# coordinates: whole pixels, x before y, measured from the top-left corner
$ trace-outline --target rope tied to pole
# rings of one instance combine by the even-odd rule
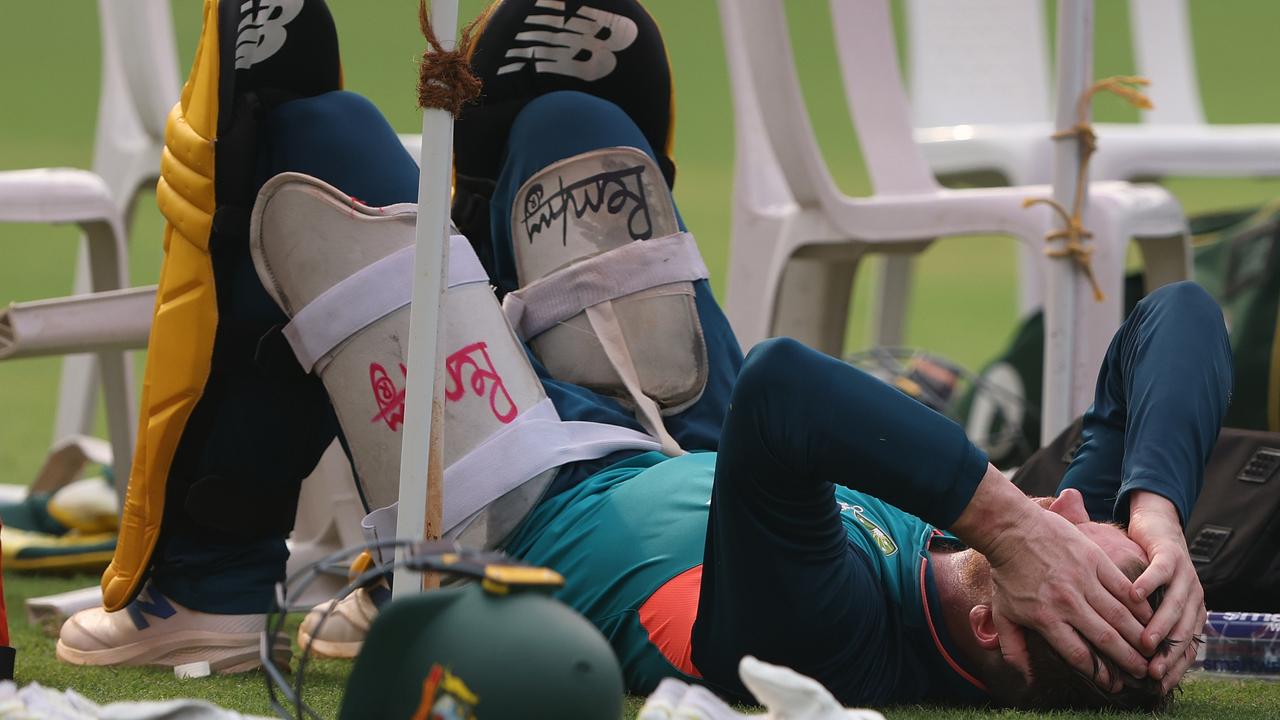
[[[1083,92],[1077,102],[1077,122],[1072,128],[1054,133],[1051,137],[1055,140],[1076,139],[1079,159],[1073,205],[1070,212],[1060,203],[1050,198],[1027,198],[1023,203],[1024,209],[1039,204],[1050,206],[1059,216],[1066,227],[1049,233],[1045,236],[1046,242],[1064,241],[1060,247],[1046,247],[1045,255],[1055,258],[1068,258],[1075,263],[1090,283],[1096,301],[1102,301],[1105,297],[1097,281],[1091,265],[1092,247],[1085,243],[1094,236],[1083,227],[1082,215],[1088,176],[1088,163],[1097,149],[1097,137],[1089,120],[1089,111],[1094,95],[1106,91],[1118,96],[1137,108],[1150,110],[1153,106],[1149,98],[1138,88],[1149,85],[1149,79],[1136,76],[1113,76],[1097,81]]]
[[[479,19],[464,27],[453,50],[445,50],[436,35],[430,21],[426,0],[419,0],[419,25],[427,44],[419,63],[419,78],[417,88],[419,109],[433,108],[447,110],[455,119],[460,114],[462,107],[479,97],[482,87],[481,81],[471,70],[469,60],[474,40],[473,33]]]

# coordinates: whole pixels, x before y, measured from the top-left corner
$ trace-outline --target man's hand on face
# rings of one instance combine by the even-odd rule
[[[1157,494],[1141,490],[1131,493],[1128,536],[1144,550],[1150,559],[1149,567],[1134,583],[1132,599],[1145,600],[1156,588],[1165,587],[1163,602],[1141,635],[1140,647],[1145,654],[1152,656],[1148,670],[1150,677],[1161,680],[1166,691],[1174,687],[1194,661],[1197,647],[1193,639],[1203,628],[1205,620],[1204,595],[1186,545],[1182,526],[1175,506],[1167,499]],[[1173,645],[1167,654],[1154,655],[1155,650],[1167,637]]]
[[[1094,678],[1104,687],[1119,689],[1121,680],[1108,676],[1105,667],[1096,668],[1090,644],[1136,678],[1147,675],[1149,662],[1138,650],[1144,623],[1152,618],[1147,602],[1133,600],[1133,586],[1101,548],[1075,528],[1074,519],[1044,509],[1021,493],[991,465],[976,493],[952,528],[956,535],[987,557],[992,567],[993,591],[992,611],[1004,659],[1026,675],[1030,675],[1022,626],[1038,631],[1073,668]]]

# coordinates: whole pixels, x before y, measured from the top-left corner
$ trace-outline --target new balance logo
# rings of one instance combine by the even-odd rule
[[[513,61],[499,68],[497,75],[515,72],[532,62],[536,72],[560,74],[579,78],[585,81],[596,81],[609,75],[617,65],[616,53],[626,49],[635,41],[638,31],[635,21],[627,17],[583,5],[571,16],[567,15],[564,0],[537,0],[535,7],[559,12],[559,14],[531,14],[525,18],[524,28],[553,28],[549,30],[526,29],[516,35],[515,40],[535,44],[528,47],[510,48],[504,57]]]
[[[138,630],[144,630],[150,626],[144,615],[149,615],[162,620],[171,617],[176,614],[176,610],[165,597],[148,584],[139,594],[137,598],[126,607],[126,611]]]
[[[299,15],[306,0],[246,0],[240,7],[242,17],[238,27],[235,69],[247,69],[271,57],[284,46],[287,35],[285,26]]]

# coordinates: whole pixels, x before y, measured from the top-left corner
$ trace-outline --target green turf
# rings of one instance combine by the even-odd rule
[[[28,625],[20,609],[25,598],[73,589],[93,582],[96,578],[87,575],[47,578],[10,574],[5,576],[5,604],[14,610],[10,622],[13,644],[19,649],[18,682],[35,681],[54,688],[72,687],[90,699],[102,703],[125,699],[160,699],[198,697],[245,713],[270,714],[263,673],[256,672],[233,676],[178,681],[171,672],[155,669],[79,668],[60,663],[53,658],[54,640],[43,629]],[[1187,683],[1173,711],[1166,716],[1179,719],[1240,720],[1274,717],[1280,706],[1280,686],[1268,682],[1195,679]],[[341,700],[341,690],[349,664],[339,661],[316,661],[307,670],[304,698],[323,717],[334,717]],[[995,715],[1007,718],[1097,718],[1096,713],[1039,713],[916,706],[903,706],[883,710],[889,720],[964,720]],[[626,718],[632,718],[643,703],[642,698],[628,697]],[[1151,716],[1146,714],[1110,714],[1112,718],[1142,718]]]
[[[54,165],[89,167],[97,96],[98,43],[93,0],[59,0],[55,3],[5,3],[0,39],[0,169]],[[727,261],[733,145],[731,104],[714,3],[709,0],[651,0],[647,3],[662,26],[675,72],[677,117],[675,154],[679,167],[676,197],[684,217],[695,232],[718,291],[722,292]],[[907,340],[974,367],[993,355],[1014,326],[1013,242],[1003,238],[967,238],[939,243],[919,261]],[[1232,3],[1192,2],[1201,86],[1210,120],[1217,122],[1280,122],[1280,83],[1273,82],[1275,28],[1280,25],[1280,2],[1240,0]],[[19,660],[19,680],[74,687],[97,700],[198,695],[245,711],[266,712],[261,676],[178,682],[167,673],[138,670],[82,670],[60,665],[52,660],[52,642],[22,623],[21,598],[88,584],[89,578],[40,579],[8,573],[5,582]],[[416,132],[421,118],[414,108],[415,55],[421,51],[411,0],[330,0],[340,29],[347,86],[372,98],[400,131]],[[869,191],[843,99],[821,1],[795,0],[788,7],[806,98],[821,145],[839,185],[853,195]],[[0,482],[30,482],[50,439],[59,360],[25,360],[0,365]],[[76,233],[68,228],[0,226],[0,302],[61,295],[70,290]],[[1190,686],[1175,716],[1226,719],[1280,715],[1280,686],[1203,681]],[[1280,184],[1273,180],[1173,180],[1166,182],[1189,211],[1253,205],[1280,195]],[[1097,2],[1097,76],[1131,71],[1125,2]],[[131,274],[135,283],[155,282],[160,262],[159,217],[150,196],[140,203],[131,242]],[[188,63],[198,33],[199,1],[174,2],[181,60]],[[344,671],[339,664],[324,664],[314,678],[314,701],[330,715],[335,710]],[[862,346],[867,324],[859,312],[871,290],[869,266],[860,273],[848,347]],[[974,713],[901,708],[889,717],[973,718]],[[1100,120],[1133,120],[1135,112],[1105,98],[1096,109]],[[479,11],[480,0],[463,0],[463,16]]]
[[[196,697],[244,712],[271,715],[264,674],[259,672],[199,679],[178,680],[171,671],[147,668],[104,668],[71,666],[57,661],[54,656],[55,639],[46,628],[27,624],[23,609],[24,599],[84,587],[97,582],[97,576],[81,575],[46,577],[9,573],[5,577],[5,604],[11,609],[10,628],[12,642],[18,651],[16,680],[21,683],[37,681],[46,686],[58,688],[71,687],[95,702],[104,703],[127,699],[161,699]],[[304,699],[324,717],[336,716],[349,662],[320,660],[311,663],[306,672]],[[289,627],[295,629],[299,618],[294,618]]]

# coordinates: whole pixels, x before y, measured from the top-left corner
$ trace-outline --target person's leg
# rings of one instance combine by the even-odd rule
[[[788,339],[761,342],[748,356],[734,390],[721,440],[708,525],[701,596],[693,636],[693,662],[710,684],[742,696],[736,664],[745,653],[792,667],[824,683],[838,698],[887,699],[897,666],[885,660],[897,650],[888,645],[893,616],[868,558],[850,544],[835,502],[833,481],[863,491],[944,527],[960,514],[986,470],[986,457],[968,441],[958,425],[859,370]]]
[[[337,422],[321,382],[290,363],[274,363],[254,352],[257,341],[288,320],[263,289],[246,250],[230,259],[223,277],[229,278],[229,288],[222,290],[220,332],[244,338],[237,352],[228,353],[211,376],[206,394],[218,402],[203,403],[190,425],[205,428],[202,442],[187,444],[175,459],[171,482],[181,482],[184,503],[166,507],[165,529],[154,554],[153,582],[162,594],[189,608],[212,613],[238,614],[267,612],[273,599],[274,585],[283,578],[288,555],[284,541],[292,528],[300,485],[337,433]],[[416,200],[418,170],[387,122],[369,101],[352,93],[334,92],[281,104],[266,118],[259,153],[258,184],[281,172],[302,172],[330,183],[365,204],[379,206]]]
[[[1128,493],[1140,489],[1155,491],[1174,502],[1184,523],[1202,487],[1204,470],[1230,400],[1232,377],[1231,350],[1220,308],[1202,288],[1188,281],[1162,287],[1143,299],[1113,337],[1100,370],[1093,405],[1084,413],[1082,442],[1058,489],[1080,489],[1091,519],[1125,521],[1128,517]]]
[[[500,174],[490,207],[494,260],[486,269],[498,290],[499,297],[517,288],[514,252],[511,243],[511,211],[518,190],[531,176],[553,163],[597,149],[623,146],[638,148],[652,158],[656,155],[636,123],[619,107],[603,99],[580,92],[560,91],[544,95],[529,102],[516,118],[508,136]],[[742,351],[706,280],[694,282],[696,309],[706,343],[709,368],[707,385],[700,399],[683,412],[662,418],[667,428],[685,450],[715,450],[733,382],[742,364]],[[535,358],[530,357],[563,420],[592,420],[641,430],[632,413],[612,399],[551,377]],[[553,492],[566,488],[614,460],[605,457],[602,463],[585,464],[560,474]]]

